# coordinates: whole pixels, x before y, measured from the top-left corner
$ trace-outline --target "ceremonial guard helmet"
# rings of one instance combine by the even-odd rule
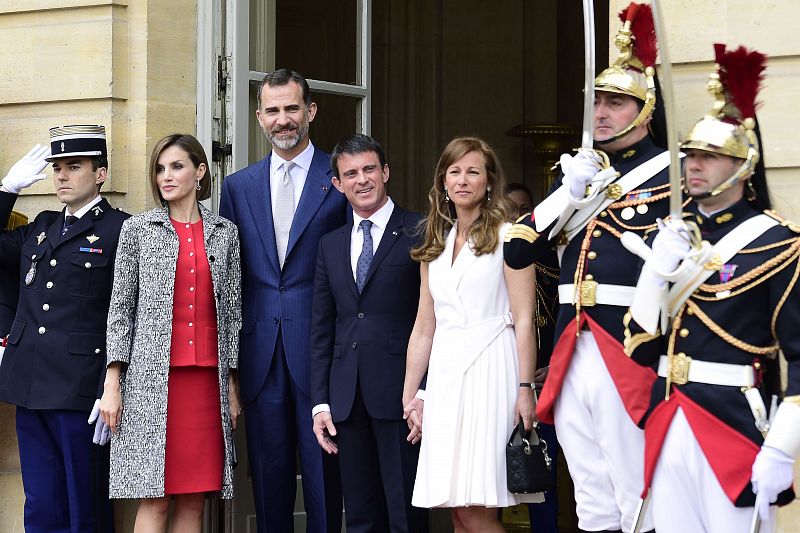
[[[666,133],[663,109],[657,99],[658,85],[655,68],[657,53],[657,43],[652,11],[649,5],[633,3],[620,12],[619,17],[623,24],[614,41],[619,51],[619,55],[615,62],[595,78],[595,91],[602,91],[628,95],[640,100],[643,104],[637,117],[626,127],[611,138],[603,141],[597,141],[600,145],[612,142],[628,134],[638,126],[650,120],[649,128],[657,144],[665,148]]]
[[[700,199],[718,195],[742,180],[751,179],[748,183],[750,190],[748,198],[751,202],[760,195],[768,203],[765,171],[763,161],[761,140],[756,117],[757,98],[764,76],[766,56],[754,50],[749,50],[742,46],[734,50],[726,50],[725,44],[715,44],[715,67],[709,78],[707,89],[715,100],[711,110],[691,128],[682,145],[682,149],[696,149],[718,153],[743,160],[742,164],[734,174],[712,190],[702,195]]]

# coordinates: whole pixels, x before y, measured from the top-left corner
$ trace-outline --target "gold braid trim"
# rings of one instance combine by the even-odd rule
[[[642,344],[655,339],[661,336],[660,330],[655,336],[645,332],[632,335],[629,328],[630,321],[632,320],[632,315],[627,311],[623,318],[624,332],[624,338],[623,343],[624,353],[629,357],[631,357],[636,348]]]
[[[602,221],[598,219],[595,219],[596,225],[606,230],[617,238],[621,238],[622,232],[615,228],[609,224]]]
[[[755,248],[747,249],[741,249],[738,253],[742,254],[759,253],[757,252],[767,251],[776,248],[788,245],[798,240],[797,236],[789,239]]]
[[[592,232],[598,223],[597,219],[593,219],[587,224],[584,237],[581,244],[579,255],[573,281],[575,290],[573,298],[575,303],[576,317],[576,336],[580,336],[580,319],[582,303],[582,293],[581,288],[587,260],[586,255],[589,248],[592,237]]]
[[[557,280],[560,278],[559,273],[559,269],[551,268],[543,265],[539,263],[535,263],[535,270],[546,276]]]
[[[665,379],[665,401],[669,400],[671,387],[672,365],[673,365],[674,351],[677,334],[682,321],[681,317],[686,308],[686,302],[680,308],[672,322],[670,335],[667,348],[668,368],[667,375]]]
[[[726,331],[701,310],[699,306],[691,300],[687,300],[686,305],[691,309],[701,322],[709,328],[715,334],[733,346],[743,351],[756,355],[769,355],[778,350],[779,346],[775,344],[765,347],[761,347],[750,344],[735,337]]]
[[[800,239],[791,246],[791,247],[740,277],[725,283],[715,284],[704,284],[700,285],[699,290],[703,292],[714,293],[738,289],[723,297],[711,296],[703,296],[695,293],[694,297],[700,300],[709,301],[716,301],[729,298],[751,289],[775,275],[791,264],[793,260],[800,256]]]
[[[796,283],[800,274],[800,260],[797,260],[794,274],[784,293],[778,303],[771,319],[771,330],[773,338],[777,338],[776,326],[778,315],[789,295]]]
[[[515,238],[518,238],[526,241],[531,244],[541,236],[532,228],[523,224],[515,224],[504,234],[504,242],[509,242]]]

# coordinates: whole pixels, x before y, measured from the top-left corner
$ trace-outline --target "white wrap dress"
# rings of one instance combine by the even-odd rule
[[[503,269],[502,237],[511,224],[504,224],[500,231],[500,243],[494,253],[475,256],[468,244],[463,247],[456,259],[452,261],[456,227],[450,230],[444,252],[429,265],[429,287],[434,303],[436,326],[428,368],[421,447],[412,504],[419,507],[452,507],[471,506],[506,507],[521,502],[543,502],[543,494],[517,496],[508,492],[506,480],[505,447],[513,426],[519,379],[518,357],[508,294]]]

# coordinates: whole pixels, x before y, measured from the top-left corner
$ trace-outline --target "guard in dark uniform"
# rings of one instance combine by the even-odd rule
[[[25,528],[27,532],[81,532],[114,531],[108,491],[108,450],[93,443],[93,434],[103,435],[102,417],[93,425],[86,423],[102,391],[106,354],[106,323],[117,242],[122,223],[129,215],[113,208],[98,194],[108,172],[106,140],[104,126],[66,126],[50,129],[54,187],[58,198],[65,206],[65,210],[41,212],[32,223],[0,234],[0,259],[6,268],[16,265],[21,274],[19,303],[0,370],[0,400],[17,405],[16,421],[25,498]],[[6,177],[0,195],[0,225],[5,226],[20,188],[31,184],[18,179]]]
[[[17,303],[19,295],[19,269],[17,264],[17,268],[0,268],[0,338],[4,338],[10,331],[16,311]],[[13,211],[6,227],[7,231],[13,229],[19,226],[27,224],[27,217],[20,213]],[[0,355],[3,349],[0,345]]]
[[[656,218],[667,216],[669,190],[663,109],[658,101],[655,74],[656,46],[650,7],[633,3],[619,15],[624,24],[615,41],[621,52],[618,60],[595,79],[594,138],[596,151],[580,149],[576,156],[561,156],[561,174],[556,180],[549,196],[535,208],[532,216],[522,217],[507,233],[503,256],[511,268],[525,268],[555,246],[560,260],[558,296],[560,304],[555,329],[555,344],[546,381],[538,402],[537,415],[543,423],[553,422],[575,486],[576,510],[581,531],[629,531],[643,483],[640,462],[644,452],[644,435],[636,425],[645,412],[655,372],[632,363],[624,354],[622,318],[631,302],[640,260],[621,245],[620,236],[626,230],[642,234],[655,226]]]
[[[625,350],[637,363],[658,368],[645,425],[646,443],[645,485],[651,489],[654,521],[658,533],[685,532],[749,532],[755,504],[761,508],[761,533],[773,532],[775,513],[770,503],[785,504],[792,500],[793,461],[800,450],[800,267],[800,227],[769,211],[770,202],[755,114],[755,100],[767,58],[743,48],[727,52],[724,45],[715,45],[717,64],[708,87],[716,99],[713,109],[692,128],[683,144],[685,188],[692,201],[686,208],[685,221],[670,221],[650,240],[654,246],[643,269],[630,313],[625,316]],[[788,362],[788,392],[774,420],[780,385],[776,356],[781,348]]]

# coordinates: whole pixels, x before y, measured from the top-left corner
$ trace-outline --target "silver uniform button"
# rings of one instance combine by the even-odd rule
[[[51,259],[50,261],[50,265],[54,267],[57,265],[57,260],[55,259]]]
[[[55,285],[54,284],[52,281],[48,281],[46,284],[46,288],[50,289],[51,288]]]
[[[84,265],[86,269],[91,268],[92,264],[89,262],[86,262]]]
[[[44,334],[46,332],[46,328],[42,326],[38,328],[38,333],[40,334]]]
[[[45,303],[44,305],[43,303],[42,309],[45,311],[49,311],[50,307],[49,304]]]
[[[100,354],[101,352],[100,348],[97,348],[94,350],[95,354]]]

